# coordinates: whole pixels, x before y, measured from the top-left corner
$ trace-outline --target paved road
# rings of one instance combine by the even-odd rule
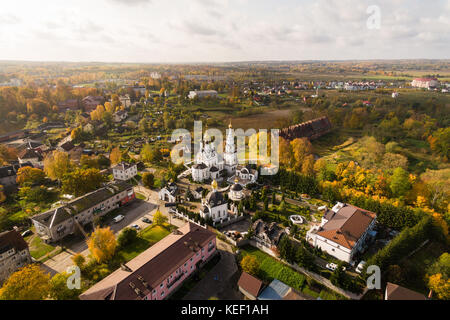
[[[243,295],[237,290],[237,283],[239,275],[237,274],[238,268],[235,259],[235,257],[231,249],[231,246],[217,238],[217,248],[221,255],[221,258],[217,265],[212,268],[208,273],[182,300],[206,300],[212,297],[216,297],[222,300],[239,300],[243,299]],[[216,276],[218,280],[214,280]]]
[[[134,190],[147,196],[146,201],[138,200],[131,203],[127,206],[122,208],[119,214],[123,214],[126,217],[118,223],[111,222],[108,224],[115,233],[117,234],[126,227],[136,224],[142,229],[150,225],[141,221],[144,216],[152,220],[158,206],[160,206],[160,211],[164,214],[168,216],[168,209],[159,201],[157,192],[141,187],[136,187]],[[79,242],[68,245],[66,250],[44,262],[41,266],[46,272],[50,272],[51,275],[66,271],[68,267],[73,265],[71,258],[77,253],[81,253],[83,256],[88,257],[90,253],[84,240],[77,241]],[[186,222],[182,220],[170,218],[170,223],[178,227],[183,226]]]

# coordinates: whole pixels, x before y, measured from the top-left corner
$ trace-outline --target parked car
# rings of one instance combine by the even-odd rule
[[[143,217],[141,221],[145,223],[151,224],[152,222],[149,218],[145,217],[144,218]]]
[[[361,273],[363,269],[366,264],[366,262],[365,261],[361,261],[356,268],[356,270],[354,270],[358,273]]]
[[[117,223],[121,221],[125,218],[123,215],[120,215],[116,216],[113,220],[115,223]]]
[[[33,232],[31,230],[27,230],[25,231],[21,234],[23,238],[24,237],[31,235]]]
[[[333,263],[328,263],[326,266],[326,268],[332,271],[335,271],[338,266],[337,264]],[[346,267],[342,267],[342,270],[345,271],[346,271]]]
[[[131,227],[137,230],[140,230],[140,226],[136,224],[132,225]]]
[[[338,266],[334,263],[328,263],[327,265],[326,263],[326,268],[332,271],[334,271],[337,267]]]

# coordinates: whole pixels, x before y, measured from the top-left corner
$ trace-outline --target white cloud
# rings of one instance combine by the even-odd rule
[[[204,61],[310,59],[426,58],[449,58],[450,46],[450,0],[434,0],[432,6],[422,0],[380,0],[376,1],[362,0],[176,0],[167,1],[139,0],[107,0],[100,2],[90,0],[42,1],[22,0],[22,4],[8,2],[3,5],[0,17],[0,41],[4,50],[0,51],[0,59],[86,60],[163,62],[172,61]],[[366,26],[367,17],[366,8],[374,3],[379,6],[381,13],[381,29],[369,30]],[[44,41],[46,45],[38,50],[29,50],[39,46]]]

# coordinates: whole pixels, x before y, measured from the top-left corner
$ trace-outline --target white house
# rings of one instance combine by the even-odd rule
[[[437,88],[435,87],[439,86],[439,81],[435,78],[416,78],[411,82],[411,86],[414,87],[430,89],[431,88]]]
[[[338,202],[333,208],[325,213],[319,226],[314,227],[307,232],[306,238],[313,246],[318,247],[329,254],[341,260],[349,263],[353,262],[354,255],[358,252],[362,252],[367,239],[373,234],[373,230],[376,220],[376,214],[372,212],[347,204]]]
[[[217,91],[213,90],[204,90],[200,91],[190,91],[189,95],[188,96],[189,99],[199,98],[199,99],[207,97],[211,97],[216,98],[218,97],[218,95]]]
[[[212,188],[213,190],[209,193],[205,199],[202,199],[202,206],[200,210],[200,216],[205,219],[210,218],[215,222],[221,222],[228,218],[228,206],[227,202],[221,192],[217,190],[218,186],[215,180],[212,183]]]
[[[127,108],[131,106],[131,99],[129,95],[127,94],[123,96],[121,96],[120,95],[119,100],[124,107]]]
[[[115,180],[121,180],[125,181],[130,179],[136,176],[137,174],[137,165],[124,162],[122,162],[113,167],[113,175]]]

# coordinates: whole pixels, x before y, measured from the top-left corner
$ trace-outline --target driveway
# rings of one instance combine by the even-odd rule
[[[239,300],[243,299],[243,295],[237,290],[237,282],[239,277],[238,273],[238,269],[235,258],[230,245],[227,244],[219,239],[217,239],[217,249],[221,255],[221,259],[208,273],[182,300],[207,300],[211,297],[216,297],[222,300]]]

